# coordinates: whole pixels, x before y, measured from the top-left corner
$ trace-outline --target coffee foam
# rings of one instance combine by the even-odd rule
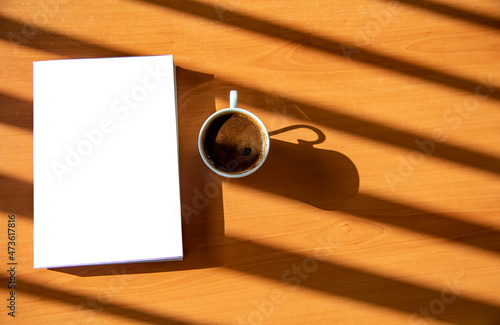
[[[253,168],[261,162],[263,158],[263,153],[265,146],[265,139],[264,132],[258,123],[248,116],[238,113],[228,113],[217,117],[211,122],[206,131],[203,142],[204,149],[207,156],[214,167],[224,172],[237,174],[238,173],[243,173]]]

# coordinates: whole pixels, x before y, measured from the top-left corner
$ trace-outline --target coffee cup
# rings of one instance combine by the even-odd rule
[[[230,93],[230,107],[218,111],[211,115],[204,123],[199,132],[198,145],[200,154],[205,164],[214,172],[219,175],[230,178],[240,178],[251,174],[261,167],[268,155],[270,141],[266,127],[258,117],[249,111],[237,107],[237,91],[233,90]]]

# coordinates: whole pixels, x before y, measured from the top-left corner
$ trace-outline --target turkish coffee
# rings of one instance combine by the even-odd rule
[[[243,173],[255,167],[262,159],[265,143],[264,131],[261,128],[251,117],[238,113],[231,112],[217,117],[211,122],[206,131],[203,143],[205,153],[208,158],[214,167],[226,173]]]

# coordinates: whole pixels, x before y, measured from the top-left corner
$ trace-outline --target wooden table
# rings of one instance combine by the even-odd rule
[[[0,12],[0,134],[1,324],[500,324],[500,125],[500,10],[498,1],[447,0],[261,1],[222,0],[111,0],[89,1],[59,0],[21,1],[3,0]],[[32,61],[55,59],[150,55],[173,54],[177,66],[181,183],[185,261],[33,270],[32,109]],[[203,164],[196,149],[196,136],[207,115],[228,106],[229,90],[238,89],[240,106],[258,114],[272,134],[271,153],[262,169],[245,179],[233,180],[218,179]],[[10,279],[7,228],[11,216],[15,214],[15,289],[8,289]],[[8,315],[11,291],[15,293],[15,318]]]

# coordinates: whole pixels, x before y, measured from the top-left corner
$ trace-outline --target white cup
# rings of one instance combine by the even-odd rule
[[[200,130],[198,140],[198,146],[200,154],[204,162],[211,170],[219,175],[230,178],[240,178],[251,174],[257,170],[264,162],[268,156],[270,144],[269,136],[265,126],[259,118],[254,114],[246,110],[237,107],[237,91],[233,89],[230,93],[230,107],[218,111],[211,115],[204,123]],[[216,119],[224,115],[231,115],[233,114],[240,114],[248,118],[259,127],[263,137],[263,147],[256,161],[248,168],[244,170],[240,170],[236,161],[234,163],[230,168],[224,168],[224,170],[215,166],[213,161],[207,154],[205,147],[205,137],[211,123]]]

